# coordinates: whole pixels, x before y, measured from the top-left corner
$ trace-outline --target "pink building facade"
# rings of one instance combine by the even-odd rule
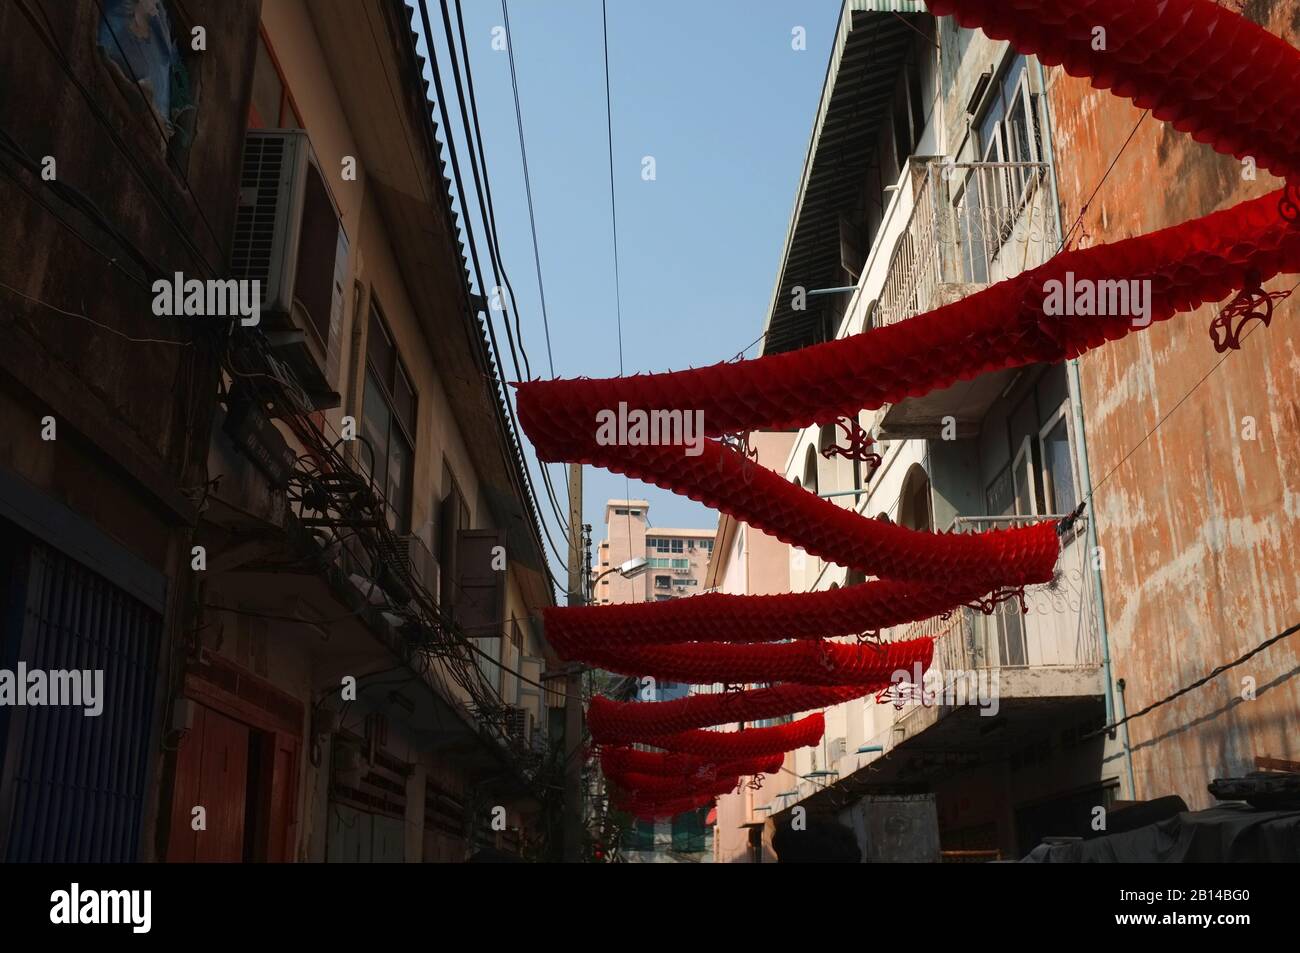
[[[791,555],[789,546],[775,538],[724,515],[720,520],[706,577],[706,588],[732,594],[762,595],[791,592]],[[794,753],[787,753],[781,773],[764,778],[758,791],[748,787],[718,798],[713,839],[714,863],[772,863],[777,859],[771,845],[774,824],[768,820],[773,799],[777,794],[794,786]],[[750,435],[750,445],[758,451],[757,464],[778,471],[783,470],[796,434],[783,432],[755,432]]]

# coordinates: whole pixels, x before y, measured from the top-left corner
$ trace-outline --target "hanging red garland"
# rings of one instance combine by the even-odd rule
[[[720,776],[711,779],[677,778],[631,772],[606,775],[608,780],[621,791],[615,795],[616,801],[637,798],[667,799],[707,794],[723,794],[735,790],[739,784],[739,775]]]
[[[593,441],[576,461],[599,465],[683,494],[821,558],[869,575],[921,581],[963,592],[981,584],[985,590],[1050,582],[1060,550],[1054,521],[975,533],[935,533],[918,531],[868,517],[817,496],[763,467],[755,467],[747,478],[742,472],[744,456],[716,442],[705,440],[700,456],[683,457],[680,447],[600,447]]]
[[[701,796],[679,798],[665,801],[652,799],[638,798],[618,803],[616,806],[637,818],[643,820],[650,820],[663,817],[674,816],[714,805],[716,799],[716,795],[699,795]]]
[[[699,642],[652,646],[599,649],[588,647],[579,655],[570,655],[562,642],[552,642],[561,657],[579,657],[588,664],[614,672],[691,684],[789,682],[804,685],[839,686],[856,685],[878,687],[889,682],[894,672],[928,669],[933,655],[933,640],[928,637],[898,642],[849,645],[818,640],[775,644],[737,645]]]
[[[984,582],[974,583],[966,590],[898,580],[877,580],[831,590],[760,596],[709,593],[665,602],[543,608],[544,630],[548,641],[560,652],[579,657],[585,650],[696,641],[757,643],[854,635],[930,618],[983,595],[989,590]]]
[[[745,776],[774,773],[782,768],[784,753],[778,753],[743,759],[719,760],[672,752],[648,752],[626,747],[605,747],[600,752],[601,769],[607,776],[622,773],[652,774],[667,777],[697,777],[707,779],[732,775]]]
[[[1220,152],[1241,158],[1252,156],[1259,167],[1287,179],[1300,173],[1292,132],[1300,118],[1300,54],[1287,43],[1244,18],[1235,10],[1208,0],[1163,0],[1157,3],[1128,0],[926,0],[934,16],[952,15],[965,28],[979,28],[994,40],[1008,40],[1019,52],[1037,54],[1046,66],[1062,65],[1070,76],[1090,78],[1094,88],[1108,89]]]
[[[931,599],[986,607],[980,593],[1013,591],[1049,579],[1058,551],[1053,524],[969,536],[920,534],[868,520],[800,490],[721,442],[705,441],[697,454],[626,435],[634,414],[701,414],[708,436],[823,424],[1006,368],[1062,360],[1245,288],[1210,330],[1219,350],[1235,346],[1242,320],[1270,321],[1273,298],[1261,282],[1300,269],[1300,186],[1148,235],[1059,254],[1046,264],[966,298],[899,324],[793,352],[682,372],[610,380],[540,381],[517,385],[519,418],[542,458],[598,465],[690,496],[822,558],[871,575],[929,583]],[[927,0],[932,11],[975,27],[1122,96],[1225,153],[1254,159],[1259,166],[1294,181],[1300,175],[1300,161],[1292,157],[1290,130],[1300,118],[1300,53],[1210,0],[1051,0]],[[861,693],[879,674],[858,648],[818,642],[752,646],[688,643],[728,628],[713,604],[676,610],[668,625],[649,632],[655,615],[630,614],[604,643],[594,628],[613,617],[556,614],[549,622],[560,649],[621,671],[698,681],[833,680],[808,666],[841,667],[834,680],[859,677],[857,686],[795,684],[637,705],[595,698],[590,707],[591,734],[597,743],[647,741],[670,750],[733,756],[796,748],[814,725],[804,718],[797,733],[707,732],[690,727],[751,720],[837,704]],[[1148,310],[1140,324],[1127,315],[1065,320],[1046,314],[1049,286],[1080,281],[1149,281]],[[649,772],[624,770],[626,805],[644,814],[676,813],[713,800],[707,794],[664,800],[693,783]],[[850,611],[817,599],[825,624],[843,626],[872,611],[919,612],[924,601],[877,590]],[[756,627],[750,642],[771,641],[782,622],[806,639],[825,634],[787,617]],[[616,408],[621,438],[604,439],[597,425]],[[731,622],[730,638],[745,639],[745,629]],[[861,439],[849,450],[866,453]]]
[[[1280,273],[1300,271],[1300,231],[1278,216],[1282,191],[1136,238],[1060,253],[1045,264],[945,306],[892,325],[794,351],[684,371],[617,378],[533,381],[516,384],[519,419],[542,458],[606,466],[629,447],[597,444],[600,413],[624,410],[701,412],[704,431],[713,436],[756,429],[792,429],[847,417],[1005,368],[1064,360],[1140,329],[1128,316],[1074,318],[1045,316],[1043,286],[1050,280],[1066,281],[1067,273],[1093,280],[1151,280],[1151,323],[1223,298],[1239,289],[1252,268],[1266,281]],[[668,448],[674,462],[688,460],[679,444]]]
[[[773,726],[732,731],[694,729],[670,734],[651,735],[621,743],[647,743],[671,753],[681,753],[721,761],[758,758],[790,751],[819,743],[824,733],[824,714],[819,711],[788,723]]]
[[[618,702],[599,696],[593,697],[588,710],[589,729],[594,742],[600,744],[623,744],[641,742],[658,745],[656,738],[692,729],[735,722],[747,722],[829,707],[870,693],[874,688],[864,685],[821,687],[786,684],[763,688],[713,694],[693,695],[669,701],[636,703]],[[886,678],[874,690],[886,687],[890,683]]]

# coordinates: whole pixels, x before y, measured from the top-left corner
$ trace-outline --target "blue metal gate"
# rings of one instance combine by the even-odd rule
[[[161,615],[76,561],[0,519],[0,568],[8,569],[0,612],[0,666],[13,673],[21,660],[29,670],[103,670],[102,714],[89,717],[79,705],[0,706],[0,850],[6,862],[123,862],[136,860],[139,847],[162,624]]]

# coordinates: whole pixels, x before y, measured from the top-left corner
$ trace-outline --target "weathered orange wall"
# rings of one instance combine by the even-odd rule
[[[1202,677],[1300,619],[1300,573],[1295,562],[1300,526],[1300,307],[1289,301],[1198,387],[1198,383],[1219,361],[1207,331],[1219,307],[1202,308],[1089,353],[1081,361],[1082,394],[1096,517],[1106,565],[1102,574],[1115,678],[1126,680],[1125,705],[1131,713]],[[1138,798],[1180,794],[1195,808],[1214,803],[1205,786],[1214,777],[1253,771],[1256,755],[1300,759],[1300,633],[1129,726]],[[1081,246],[1129,237],[1190,219],[1279,188],[1282,183],[1262,171],[1255,182],[1243,179],[1241,162],[1221,155],[1147,115],[1084,215]],[[1047,75],[1064,227],[1067,231],[1142,114],[1131,104],[1053,69]],[[1300,1],[1258,2],[1246,4],[1246,12],[1268,29],[1297,45]],[[1243,678],[1254,678],[1256,699],[1243,700]],[[1300,277],[1275,279],[1268,287],[1289,289]],[[1253,418],[1258,438],[1245,439],[1246,418]],[[1166,413],[1171,415],[1144,444],[1143,438]]]

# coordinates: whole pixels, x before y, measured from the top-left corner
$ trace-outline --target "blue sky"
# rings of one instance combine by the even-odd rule
[[[729,359],[761,334],[839,12],[840,0],[611,0],[608,5],[614,167],[625,372],[672,370]],[[509,13],[556,376],[611,376],[619,373],[600,0],[513,0]],[[534,375],[549,376],[507,53],[493,49],[493,29],[503,23],[500,0],[462,0],[470,59],[504,265],[519,301],[524,340]],[[603,504],[610,497],[648,497],[653,526],[713,526],[717,514],[683,497],[598,469],[585,469],[584,511],[597,543],[604,535]],[[457,111],[453,109],[455,135],[484,270],[489,267]],[[455,100],[437,2],[428,3],[448,99]],[[806,30],[806,50],[792,50],[792,29]],[[656,179],[641,179],[644,156],[654,157]],[[564,493],[559,465],[551,467],[557,492]],[[552,536],[563,546],[559,528],[550,520]]]

